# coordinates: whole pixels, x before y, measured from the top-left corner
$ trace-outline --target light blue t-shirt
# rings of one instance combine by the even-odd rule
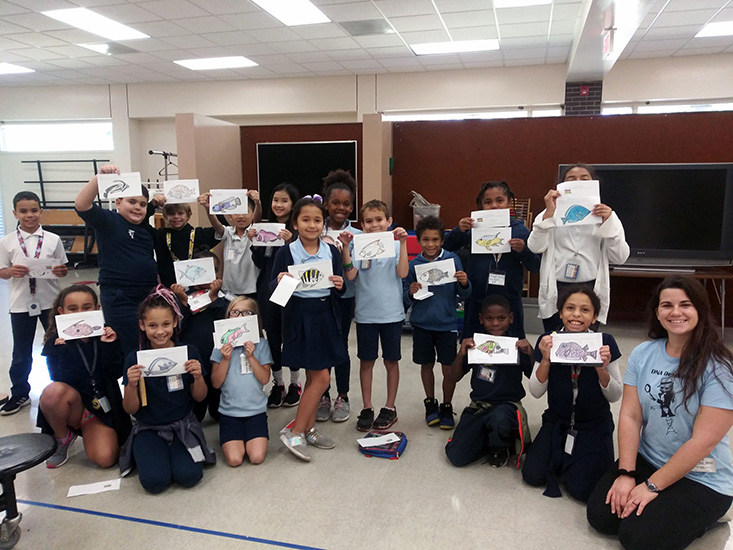
[[[671,357],[666,353],[666,339],[658,339],[640,344],[630,353],[624,378],[624,384],[636,387],[643,412],[643,422],[639,453],[656,468],[662,467],[681,446],[692,437],[693,426],[701,405],[729,410],[733,410],[733,377],[726,368],[714,363],[709,363],[699,383],[697,392],[692,395],[685,409],[681,380],[673,376],[679,366],[679,359]],[[731,463],[731,452],[727,434],[717,445],[709,456],[715,463],[715,472],[690,472],[685,477],[707,486],[724,495],[733,496],[733,467]]]
[[[395,240],[395,257],[368,260],[354,261],[354,267],[359,271],[356,280],[356,293],[355,322],[366,324],[383,324],[403,321],[405,318],[402,293],[402,280],[397,274],[397,267],[400,251],[400,242]],[[353,256],[353,242],[352,244],[352,258]]]
[[[233,417],[250,417],[265,412],[267,408],[267,398],[261,383],[257,379],[254,373],[243,374],[241,368],[244,352],[244,346],[238,346],[233,349],[226,377],[221,387],[221,395],[219,407],[219,413]],[[268,365],[272,364],[271,352],[267,340],[263,338],[255,345],[254,356],[261,365]],[[210,358],[212,362],[220,363],[223,358],[220,349],[215,348]]]
[[[294,265],[319,261],[325,261],[332,262],[332,257],[331,250],[327,244],[319,240],[319,249],[315,255],[309,254],[304,248],[299,237],[297,240],[289,244],[290,250],[294,261]],[[301,298],[320,298],[330,296],[331,288],[321,288],[323,289],[309,290],[306,291],[302,290],[295,291],[293,295]]]

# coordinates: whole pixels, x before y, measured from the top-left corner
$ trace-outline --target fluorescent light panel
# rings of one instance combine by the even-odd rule
[[[32,69],[13,64],[5,62],[0,62],[0,74],[14,74],[27,73],[36,72]]]
[[[96,13],[85,8],[73,8],[69,9],[54,10],[42,12],[42,14],[75,27],[110,40],[130,40],[148,38],[150,36]]]
[[[251,0],[256,4],[286,25],[293,26],[323,23],[328,23],[332,21],[308,0]]]
[[[250,67],[259,65],[248,58],[241,56],[233,56],[231,57],[205,58],[182,60],[173,61],[177,64],[192,70],[211,70],[235,68]]]
[[[723,21],[719,22],[707,23],[694,37],[707,37],[726,36],[733,35],[733,21]]]
[[[484,40],[478,40],[456,41],[428,43],[410,45],[410,47],[416,55],[428,55],[454,53],[460,53],[499,50],[499,41],[496,39],[486,39]]]
[[[523,7],[539,5],[547,5],[552,3],[552,0],[494,0],[493,4],[495,8],[508,8]]]

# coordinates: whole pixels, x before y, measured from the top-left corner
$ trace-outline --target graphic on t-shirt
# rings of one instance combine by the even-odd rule
[[[557,356],[562,359],[579,360],[586,361],[587,357],[597,358],[598,350],[590,351],[588,344],[582,347],[576,342],[563,342],[558,347],[556,353]]]
[[[128,229],[128,233],[131,239],[134,239],[135,234],[135,230],[132,229]]]
[[[477,372],[477,377],[480,379],[490,383],[494,383],[496,371],[496,369],[486,366],[482,366]]]
[[[674,430],[673,423],[673,418],[675,415],[672,410],[672,405],[676,400],[676,394],[674,388],[674,380],[670,377],[663,377],[660,381],[655,395],[650,384],[645,385],[644,390],[649,396],[658,406],[662,418],[665,418],[667,425],[667,434],[672,433],[678,433]],[[652,406],[652,411],[658,407]]]
[[[576,223],[581,221],[587,217],[592,211],[581,205],[573,205],[566,210],[564,217],[560,217],[564,226],[567,223]]]

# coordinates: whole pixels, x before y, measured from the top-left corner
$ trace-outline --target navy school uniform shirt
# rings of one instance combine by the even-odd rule
[[[153,233],[154,239],[154,247],[157,260],[158,270],[162,284],[168,287],[176,283],[176,276],[174,268],[174,261],[190,259],[198,252],[210,249],[218,244],[215,238],[215,230],[211,227],[202,227],[194,228],[188,223],[179,229],[167,228],[155,229]],[[194,232],[193,247],[191,247],[191,232]],[[170,235],[170,246],[169,248],[167,235]]]
[[[183,317],[179,339],[179,343],[194,346],[202,356],[202,364],[207,375],[211,372],[210,356],[214,347],[213,337],[214,329],[214,321],[224,319],[230,302],[224,298],[219,297],[205,308],[196,312],[192,312],[189,307],[180,304]]]
[[[192,410],[194,400],[190,392],[191,385],[195,382],[193,375],[186,373],[181,375],[183,385],[183,389],[168,392],[167,376],[151,377],[144,378],[147,398],[147,406],[141,406],[133,416],[139,421],[149,425],[166,425],[181,419],[188,415]],[[138,364],[136,352],[130,352],[126,358],[124,368],[123,385],[128,385],[127,370],[133,365]],[[194,359],[201,362],[201,357],[196,347],[187,344],[188,354],[188,359]],[[203,368],[201,373],[206,374]],[[160,350],[164,353],[165,349]]]

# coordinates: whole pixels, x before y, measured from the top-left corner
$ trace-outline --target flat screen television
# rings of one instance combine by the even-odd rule
[[[682,267],[733,265],[733,163],[714,164],[606,164],[594,165],[600,181],[601,200],[616,212],[624,226],[627,241],[632,251],[625,265],[669,267]],[[560,165],[560,174],[568,166]]]

